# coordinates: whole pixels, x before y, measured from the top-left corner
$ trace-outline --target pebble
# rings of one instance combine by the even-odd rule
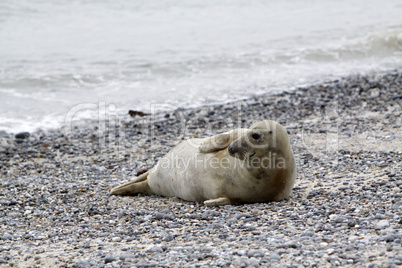
[[[111,241],[114,242],[121,242],[122,240],[122,238],[120,237],[112,237]]]
[[[150,253],[157,252],[163,252],[163,251],[162,247],[158,246],[151,246],[145,250],[147,251],[145,252],[152,252]]]
[[[30,137],[30,133],[28,132],[20,132],[19,134],[18,132],[15,136],[16,139],[26,139]]]
[[[271,260],[277,262],[281,259],[280,255],[276,252],[271,252],[270,255],[269,254]]]
[[[384,229],[389,227],[390,225],[389,221],[387,220],[382,220],[378,221],[375,225],[375,229]]]
[[[170,235],[165,236],[163,240],[167,242],[169,242],[173,240],[174,240],[174,236],[169,234]]]
[[[12,240],[13,238],[13,236],[12,235],[8,233],[4,233],[1,237],[2,240]]]
[[[174,220],[175,218],[174,216],[163,213],[157,213],[155,216],[156,219],[160,220],[164,219],[165,220]]]
[[[120,253],[119,259],[125,261],[134,259],[135,257],[133,254],[129,253],[122,253],[121,255]]]
[[[104,262],[105,264],[110,263],[116,261],[116,258],[112,255],[108,255],[104,258]]]
[[[249,257],[262,257],[266,254],[261,250],[252,250],[248,252],[247,255]]]
[[[4,152],[8,150],[13,148],[14,146],[12,140],[8,138],[4,137],[0,137],[0,152]]]

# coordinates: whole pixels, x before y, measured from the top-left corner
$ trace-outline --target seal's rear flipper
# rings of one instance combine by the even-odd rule
[[[219,197],[221,198],[211,199],[204,201],[204,204],[207,206],[215,206],[230,205],[235,204],[229,198],[223,197]]]
[[[113,195],[135,195],[141,193],[149,194],[153,194],[147,182],[147,177],[149,173],[150,172],[146,172],[135,179],[131,181],[125,183],[117,187],[113,188],[112,188],[110,193]]]

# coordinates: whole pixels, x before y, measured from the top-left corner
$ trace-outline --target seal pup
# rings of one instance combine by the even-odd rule
[[[188,201],[202,202],[209,206],[216,206],[232,204],[257,203],[282,200],[290,195],[295,181],[296,173],[296,163],[290,144],[287,132],[283,126],[273,120],[266,120],[254,124],[248,129],[243,128],[237,129],[210,137],[190,139],[182,142],[175,147],[168,153],[150,170],[131,181],[111,189],[111,195],[134,195],[140,193],[161,195],[171,197],[175,196]]]

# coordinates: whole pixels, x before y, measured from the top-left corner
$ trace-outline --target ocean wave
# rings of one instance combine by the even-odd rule
[[[330,62],[337,61],[350,61],[377,58],[396,57],[400,58],[402,55],[402,28],[397,28],[384,32],[374,33],[361,37],[344,40],[330,44],[326,47],[322,48],[315,48],[294,52],[293,56],[289,57],[288,61],[294,61],[296,57],[299,62],[302,61]]]

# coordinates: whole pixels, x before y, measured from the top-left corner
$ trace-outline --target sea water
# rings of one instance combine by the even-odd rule
[[[297,87],[352,74],[386,70],[400,67],[402,62],[402,0],[339,0],[285,0],[281,1],[245,0],[224,0],[220,1],[198,0],[187,1],[179,0],[150,1],[146,0],[75,0],[67,1],[45,0],[1,0],[0,5],[0,130],[13,132],[62,127],[67,119],[79,120],[92,117],[102,106],[124,116],[129,109],[153,113],[156,107],[168,109],[194,107],[216,103],[223,103],[262,94],[290,90]]]

